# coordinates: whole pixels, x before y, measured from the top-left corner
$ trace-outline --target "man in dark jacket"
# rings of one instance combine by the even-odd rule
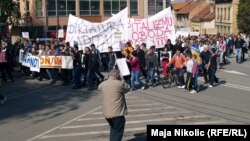
[[[110,45],[108,48],[108,70],[109,72],[115,67],[116,59],[117,58],[115,52],[114,54],[113,49]]]
[[[141,48],[140,50],[140,45],[136,45],[135,50],[137,52],[139,60],[140,68],[141,71],[143,76],[144,76],[145,80],[147,77],[146,70],[145,69],[146,63],[145,54],[143,50]]]
[[[82,64],[81,62],[82,52],[78,50],[78,46],[76,46],[78,45],[74,46],[74,52],[73,61],[74,75],[73,79],[74,81],[74,85],[73,89],[79,89],[81,86],[81,72]]]
[[[240,64],[242,61],[242,50],[244,42],[243,38],[242,40],[240,36],[239,36],[237,37],[236,38],[235,42],[236,56],[236,62]]]

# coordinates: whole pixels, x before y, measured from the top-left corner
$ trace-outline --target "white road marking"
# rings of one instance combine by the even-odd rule
[[[205,115],[193,115],[193,116],[173,117],[164,118],[156,119],[143,120],[129,121],[126,122],[126,125],[129,124],[143,123],[154,122],[164,121],[179,120],[189,119],[200,118],[209,117]],[[80,128],[95,127],[108,126],[108,124],[106,123],[100,123],[98,124],[94,124],[82,125],[70,126],[66,126],[59,128],[62,129],[71,129]]]
[[[148,100],[126,100],[127,103],[140,102],[151,102]]]
[[[228,121],[221,120],[217,120],[215,121],[211,121],[199,122],[195,122],[185,123],[185,125],[203,125],[206,124],[204,125],[211,124],[220,124],[225,123]]]
[[[134,109],[128,110],[129,114],[131,112],[146,111],[157,110],[164,110],[169,109],[173,109],[176,107],[169,106],[168,107],[162,108],[155,108],[149,109],[151,108],[138,109]],[[103,114],[101,113],[103,112],[94,112],[90,114],[94,115]]]
[[[237,85],[236,84],[226,83],[224,84],[220,84],[220,85],[228,87],[237,89],[246,91],[250,91],[250,87]],[[204,80],[200,78],[197,80],[204,82]]]
[[[63,134],[47,135],[40,137],[40,139],[47,139],[51,138],[66,137],[70,137],[79,136],[92,135],[107,134],[111,133],[109,132],[111,131],[97,131],[95,132],[87,132],[75,133]],[[146,127],[141,127],[139,128],[131,128],[125,129],[125,132],[129,132],[140,131],[145,131],[146,129]]]
[[[125,116],[126,118],[137,117],[149,116],[162,115],[178,114],[188,113],[192,113],[192,111],[177,111],[173,112],[163,112],[157,113],[143,114],[131,115]],[[89,118],[79,119],[76,121],[82,121],[97,120],[103,120],[106,118],[102,117],[98,117],[96,118]]]
[[[238,71],[232,70],[221,70],[228,73],[241,75],[245,76],[249,76],[249,75]]]
[[[135,105],[128,105],[128,107],[130,108],[130,107],[140,107],[141,106],[163,105],[161,103],[149,103],[149,104],[135,104]],[[164,105],[163,106],[164,106]]]
[[[89,114],[95,111],[100,109],[102,107],[100,106],[92,110],[77,117],[72,119],[73,120],[70,120],[60,125],[55,127],[40,134],[34,137],[27,140],[28,141],[32,141],[41,137],[51,132],[64,126],[76,120]]]

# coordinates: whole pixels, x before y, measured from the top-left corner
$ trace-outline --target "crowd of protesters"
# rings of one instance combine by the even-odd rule
[[[128,41],[120,52],[114,52],[112,46],[108,47],[108,53],[101,53],[93,42],[89,47],[85,47],[84,50],[80,50],[77,45],[72,46],[67,42],[52,41],[47,43],[37,42],[32,42],[28,40],[21,42],[17,42],[13,45],[6,39],[1,39],[0,55],[5,55],[6,62],[0,62],[1,78],[1,82],[7,82],[7,76],[12,83],[14,80],[12,74],[14,66],[18,66],[18,61],[19,50],[23,49],[25,53],[30,53],[36,56],[72,56],[73,60],[73,69],[51,69],[41,68],[39,73],[37,72],[31,72],[29,68],[20,65],[22,73],[40,81],[44,79],[50,80],[50,85],[56,84],[56,81],[61,80],[64,87],[74,83],[73,89],[78,89],[84,86],[86,86],[90,91],[96,89],[100,83],[104,80],[104,76],[100,71],[110,71],[117,67],[116,62],[116,58],[126,58],[129,70],[131,75],[123,77],[132,92],[137,88],[143,89],[156,86],[160,81],[161,77],[167,75],[169,67],[175,67],[178,80],[178,88],[185,88],[191,93],[195,93],[199,91],[198,79],[199,73],[202,73],[205,83],[209,83],[209,87],[214,87],[219,81],[216,75],[216,71],[226,64],[230,63],[232,57],[236,56],[236,62],[239,64],[246,60],[245,54],[247,54],[249,47],[249,36],[235,35],[206,35],[200,36],[178,37],[173,45],[169,39],[167,43],[163,48],[157,48],[153,46],[148,47],[145,43],[138,45],[132,46],[132,43]],[[195,45],[199,47],[200,53],[198,54],[192,54],[192,46]],[[0,99],[5,99],[6,97],[0,95]],[[198,58],[201,58],[202,62],[198,62]],[[136,81],[139,85],[138,88],[135,84]],[[141,81],[143,77],[146,81]],[[184,77],[186,73],[188,77]]]

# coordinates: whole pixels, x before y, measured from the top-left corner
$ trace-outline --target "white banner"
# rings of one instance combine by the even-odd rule
[[[69,15],[67,30],[66,42],[70,42],[71,46],[75,43],[77,43],[79,47],[79,49],[83,49],[93,43],[95,44],[98,49],[102,52],[107,52],[108,50],[108,46],[112,46],[114,51],[120,51],[121,46],[120,46],[122,41],[123,42],[127,41],[126,34],[128,18],[128,9],[126,8],[114,15],[112,17],[105,21],[101,23],[93,23],[80,18],[76,17],[72,15]]]
[[[22,51],[21,49],[19,55],[19,62],[22,63],[23,66],[29,67],[31,71],[41,72],[40,71],[40,58],[32,55],[29,53],[24,53],[23,49]]]
[[[135,19],[131,18],[129,19],[128,28],[128,40],[132,40],[132,44],[137,44],[146,43],[149,48],[151,45],[155,45],[158,48],[162,47],[166,44],[168,39],[170,39],[172,43],[175,43],[175,36],[174,19],[172,15],[171,9],[170,7],[165,9],[153,16],[146,19]]]

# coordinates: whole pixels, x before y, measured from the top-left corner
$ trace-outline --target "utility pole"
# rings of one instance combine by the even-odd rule
[[[58,41],[58,37],[59,25],[59,18],[58,5],[58,0],[56,0],[56,12],[57,20],[56,33],[56,38]]]
[[[44,30],[45,34],[45,38],[47,38],[48,26],[48,7],[47,0],[45,0],[45,25]],[[46,41],[47,43],[47,40]]]

